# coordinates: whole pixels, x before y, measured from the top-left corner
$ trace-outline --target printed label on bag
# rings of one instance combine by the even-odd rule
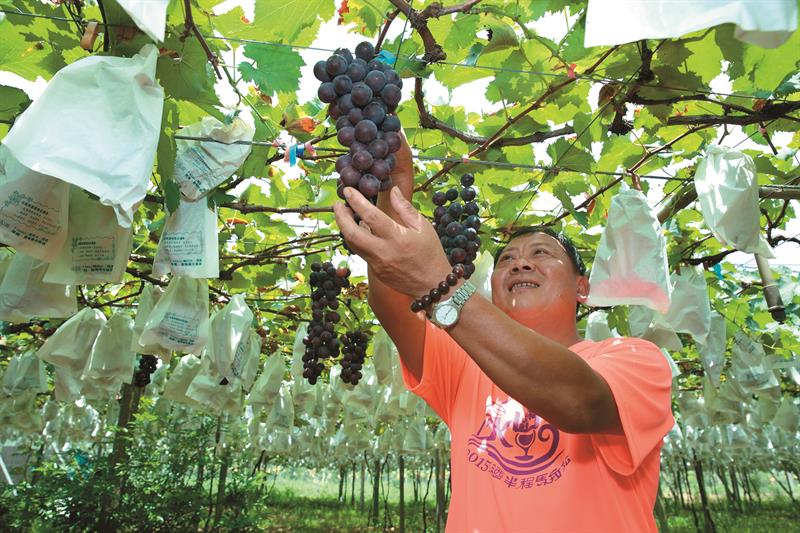
[[[76,237],[72,238],[70,244],[72,259],[70,270],[74,272],[87,274],[94,273],[109,273],[113,271],[116,252],[116,244],[113,237],[99,237]]]
[[[62,228],[60,223],[61,211],[58,207],[49,206],[37,201],[32,197],[19,191],[13,191],[0,207],[0,226],[7,229],[12,235],[39,245],[46,246],[52,236],[58,233]]]
[[[242,371],[243,373],[244,360],[249,349],[250,342],[248,338],[243,338],[237,347],[233,361],[231,364],[231,370],[234,376],[241,377]]]
[[[176,159],[174,173],[174,177],[184,195],[192,197],[194,193],[202,194],[215,187],[218,183],[213,169],[208,162],[209,155],[202,147],[196,146],[191,146],[181,152]]]
[[[163,235],[161,240],[162,244],[170,263],[174,267],[194,267],[203,265],[204,251],[204,237],[201,231],[193,231],[189,232],[176,232]]]
[[[190,317],[167,311],[157,329],[158,334],[168,340],[184,346],[191,346],[195,344],[198,336],[198,329],[199,323],[196,317]]]

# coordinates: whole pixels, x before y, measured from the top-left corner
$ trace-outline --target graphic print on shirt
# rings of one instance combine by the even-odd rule
[[[546,485],[558,480],[571,460],[560,447],[560,432],[555,426],[546,422],[514,400],[495,401],[489,396],[486,402],[486,412],[484,420],[476,432],[468,438],[467,461],[483,472],[506,483],[508,487],[529,488]]]

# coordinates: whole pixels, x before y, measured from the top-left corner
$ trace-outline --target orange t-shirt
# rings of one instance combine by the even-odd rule
[[[664,356],[652,342],[631,338],[608,339],[600,342],[582,341],[570,347],[607,381],[617,403],[624,435],[564,433],[518,403],[497,387],[447,333],[428,323],[426,333],[422,379],[418,383],[404,366],[403,375],[407,388],[425,400],[450,428],[452,492],[446,530],[450,532],[570,531],[613,532],[657,532],[653,512],[657,490],[662,439],[675,423],[671,411],[671,371]]]

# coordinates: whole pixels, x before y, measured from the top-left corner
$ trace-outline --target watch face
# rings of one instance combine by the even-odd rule
[[[445,327],[451,326],[457,321],[459,314],[458,309],[452,305],[440,305],[435,310],[434,317],[438,323]]]

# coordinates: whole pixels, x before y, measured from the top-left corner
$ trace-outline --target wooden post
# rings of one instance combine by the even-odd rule
[[[380,479],[381,464],[379,460],[375,459],[374,463],[373,480],[372,511],[370,515],[371,519],[374,519],[374,523],[377,525],[379,513],[379,492],[381,477]]]
[[[697,483],[701,499],[704,521],[704,529],[705,533],[716,533],[716,528],[710,511],[703,474],[702,464],[693,453],[693,460]]]
[[[355,462],[352,463],[351,487],[351,499],[350,503],[351,507],[355,507],[355,489],[356,473]],[[346,493],[345,495],[345,501],[346,499]]]
[[[360,492],[359,507],[359,511],[363,513],[365,505],[365,472],[366,458],[364,458],[361,463],[360,474]]]
[[[343,496],[346,495],[345,480],[346,476],[345,475],[345,470],[343,466],[340,466],[339,471],[339,485],[338,498],[338,502],[343,502],[346,498]]]

